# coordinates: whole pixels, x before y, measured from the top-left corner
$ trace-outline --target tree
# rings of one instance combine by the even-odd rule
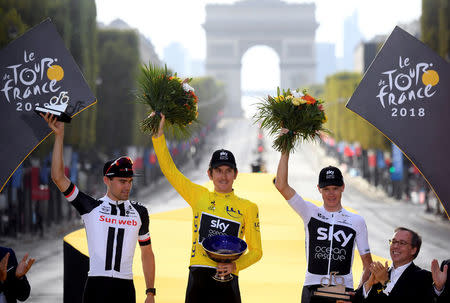
[[[96,125],[97,133],[97,145],[106,152],[110,152],[114,150],[119,150],[133,143],[133,133],[137,127],[135,115],[137,105],[134,99],[134,94],[136,86],[136,80],[139,64],[139,59],[138,36],[133,30],[100,30],[98,37],[99,63],[99,75],[101,80],[101,84],[98,88],[98,117]]]
[[[47,1],[45,0],[40,1],[24,0],[2,0],[0,7],[0,47],[2,47],[21,35],[27,30],[43,21],[47,13]]]
[[[341,72],[326,78],[324,97],[325,103],[325,110],[328,117],[328,121],[326,127],[330,130],[337,141],[359,142],[364,149],[374,148],[377,149],[388,149],[388,142],[384,135],[369,123],[358,115],[347,109],[345,106],[348,100],[352,95],[361,80],[361,76],[359,73],[345,72]]]
[[[450,28],[449,23],[450,7],[449,0],[422,0],[421,32],[421,40],[449,62],[450,60]]]
[[[95,0],[66,0],[69,2],[63,1],[65,9],[70,8],[69,13],[69,17],[71,22],[70,39],[70,51],[81,70],[89,86],[95,95],[96,89],[96,81],[98,72],[97,61],[97,37],[96,14]],[[95,139],[96,120],[97,114],[95,106],[87,110],[77,117],[74,118],[70,126],[67,130],[67,143],[83,149],[87,149],[91,148],[96,144]]]

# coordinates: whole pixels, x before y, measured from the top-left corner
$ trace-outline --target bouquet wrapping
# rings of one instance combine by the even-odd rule
[[[262,129],[266,129],[272,135],[278,135],[273,144],[273,146],[277,151],[286,152],[292,152],[297,142],[303,140],[313,140],[319,137],[321,131],[329,132],[322,126],[327,120],[324,110],[323,101],[310,96],[304,88],[301,92],[299,89],[291,91],[290,89],[281,91],[278,87],[276,97],[269,96],[257,105],[257,112],[254,117],[256,121],[260,123]],[[281,128],[286,130],[279,134]]]
[[[152,135],[157,134],[161,118],[160,113],[164,114],[166,118],[165,128],[176,138],[187,138],[191,135],[189,126],[194,122],[198,122],[198,100],[193,88],[189,85],[190,79],[182,80],[165,67],[163,68],[152,64],[141,66],[141,73],[138,79],[139,89],[137,96],[138,102],[149,105],[148,115],[155,111],[155,115],[150,115],[141,122],[141,130]]]

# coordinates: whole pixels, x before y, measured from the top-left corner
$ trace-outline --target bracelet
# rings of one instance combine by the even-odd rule
[[[156,295],[156,289],[154,288],[148,288],[146,291],[146,295],[150,293],[154,295],[155,297]]]

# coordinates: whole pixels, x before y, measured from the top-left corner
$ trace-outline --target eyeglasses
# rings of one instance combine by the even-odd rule
[[[121,171],[125,171],[132,170],[133,162],[131,158],[127,156],[124,156],[117,159],[110,165],[105,174],[106,175],[107,175],[109,171],[113,166],[118,165],[116,166],[121,167],[125,166],[125,168],[119,170]],[[127,166],[129,167],[126,167]]]
[[[398,241],[394,239],[389,239],[389,244],[392,245],[399,244],[397,245],[402,246],[410,245],[412,244],[402,240]]]

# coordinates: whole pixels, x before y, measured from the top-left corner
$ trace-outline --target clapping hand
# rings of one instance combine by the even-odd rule
[[[384,285],[389,279],[388,268],[389,270],[388,262],[386,261],[384,266],[383,264],[377,261],[372,263],[369,268],[376,281]]]
[[[2,259],[0,262],[0,282],[4,282],[6,280],[7,276],[7,267],[9,256],[11,254],[7,253]]]
[[[32,258],[28,259],[28,253],[25,255],[17,266],[15,275],[16,275],[17,278],[20,278],[26,274],[34,263],[35,259]]]
[[[438,262],[435,258],[432,262],[431,265],[431,269],[433,281],[435,286],[438,291],[442,290],[445,284],[447,279],[448,265],[443,266],[443,271],[440,270]]]

